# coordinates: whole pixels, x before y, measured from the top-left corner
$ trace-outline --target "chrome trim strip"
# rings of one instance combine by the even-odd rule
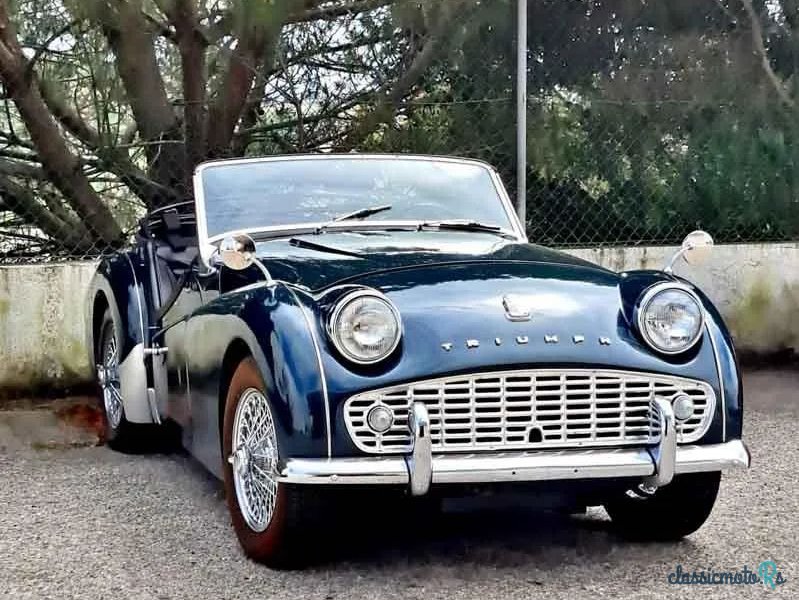
[[[293,484],[392,484],[405,485],[409,484],[409,476],[404,457],[385,457],[321,459],[305,459],[301,458],[289,459],[281,469],[278,481]]]
[[[542,481],[603,478],[644,477],[654,475],[655,467],[647,448],[626,449],[553,451],[453,455],[434,455],[432,461],[432,483],[484,483],[514,481]],[[289,459],[281,468],[280,482],[296,484],[385,484],[408,485],[410,481],[405,458],[401,456],[387,457],[365,457],[352,458],[318,459]],[[741,440],[734,440],[726,443],[700,446],[696,445],[676,447],[675,474],[709,471],[720,471],[750,466],[749,452]]]
[[[327,382],[318,339],[316,332],[313,326],[313,320],[306,307],[300,300],[292,286],[283,284],[292,295],[297,303],[302,313],[312,339],[314,349],[320,375],[324,405],[326,422],[327,442],[327,456],[332,457],[332,439],[330,407]]]
[[[148,386],[147,391],[147,396],[153,420],[156,424],[161,425],[162,423],[158,409],[156,397],[156,392],[154,388]]]
[[[724,381],[718,348],[714,337],[710,329],[709,323],[706,320],[705,325],[705,329],[710,340],[711,347],[714,355],[716,369],[718,377],[720,400],[717,404],[721,409],[722,421],[722,441],[727,441],[726,430],[726,399]]]

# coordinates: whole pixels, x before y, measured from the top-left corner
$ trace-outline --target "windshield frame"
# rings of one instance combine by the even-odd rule
[[[314,232],[324,225],[324,231],[361,231],[393,229],[413,230],[424,224],[424,220],[415,221],[379,220],[346,220],[337,222],[301,223],[256,227],[223,232],[209,237],[202,175],[206,169],[227,165],[255,164],[268,162],[341,160],[380,160],[393,159],[405,161],[444,162],[473,165],[487,171],[511,225],[511,231],[504,228],[500,230],[511,235],[520,242],[527,242],[527,237],[515,211],[509,196],[496,170],[489,164],[479,160],[456,157],[402,154],[332,154],[302,154],[215,160],[202,163],[195,169],[193,180],[198,238],[201,258],[206,265],[210,266],[212,256],[216,252],[218,244],[225,238],[237,234],[274,238]]]

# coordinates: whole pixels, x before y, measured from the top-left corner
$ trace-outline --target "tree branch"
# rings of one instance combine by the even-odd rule
[[[122,233],[109,209],[93,188],[83,172],[78,158],[70,152],[66,142],[40,94],[37,86],[33,86],[26,75],[27,63],[16,35],[16,30],[9,20],[7,0],[0,0],[0,76],[28,131],[37,154],[43,166],[52,176],[53,183],[69,201],[75,211],[94,232],[107,244],[116,244],[121,240]]]
[[[463,5],[461,1],[441,5],[441,11],[434,25],[425,38],[422,45],[417,47],[408,67],[401,73],[394,83],[385,85],[377,94],[378,99],[373,107],[363,114],[350,132],[339,144],[337,149],[341,151],[349,151],[355,148],[379,127],[390,120],[397,106],[419,80],[435,58],[446,38],[446,32],[452,18]]]
[[[88,251],[93,245],[93,238],[78,221],[64,222],[46,207],[38,202],[31,190],[15,182],[0,169],[0,195],[3,199],[6,208],[16,214],[26,222],[39,229],[52,240],[57,240],[65,247],[83,252]]]
[[[184,100],[184,124],[186,147],[186,160],[185,171],[187,188],[191,185],[188,180],[197,164],[203,160],[206,154],[205,102],[206,98],[205,59],[205,40],[200,30],[196,4],[193,0],[157,0],[175,30],[175,38],[181,58],[181,71]]]
[[[125,89],[128,101],[138,126],[139,134],[145,141],[170,140],[179,138],[180,122],[168,98],[156,55],[152,24],[141,10],[140,1],[114,2],[114,8],[93,16],[99,23],[114,55],[117,71]],[[150,176],[160,184],[175,189],[175,193],[182,196],[188,194],[184,178],[185,158],[184,149],[177,145],[160,146],[156,145],[147,149]]]
[[[34,53],[29,60],[26,75],[30,76],[36,63],[43,54],[47,52],[51,43],[72,30],[76,26],[80,23],[80,20],[76,19],[71,21],[55,32],[42,44],[36,48]]]
[[[280,33],[287,19],[290,3],[295,0],[275,0],[271,5],[271,14],[267,17],[261,13],[261,22],[256,24],[246,22],[248,15],[239,15],[239,25],[237,35],[237,44],[230,56],[227,69],[220,81],[220,87],[217,91],[215,101],[209,109],[208,130],[208,147],[210,156],[224,156],[229,154],[234,133],[257,77],[264,64],[269,65],[273,62]]]
[[[166,197],[171,203],[184,199],[171,189],[150,180],[144,172],[132,162],[123,145],[111,146],[102,139],[98,132],[87,124],[79,114],[66,104],[53,85],[44,80],[39,80],[39,89],[45,103],[53,115],[63,127],[96,154],[105,169],[117,175],[128,184],[132,192],[141,198],[149,208],[157,207]]]
[[[332,20],[344,16],[353,16],[357,14],[370,11],[393,3],[395,0],[351,0],[347,2],[340,2],[323,6],[319,6],[320,0],[315,0],[306,4],[312,5],[302,10],[294,12],[289,16],[288,23],[296,23],[323,20]]]
[[[750,0],[741,0],[750,22],[751,27],[752,39],[755,50],[759,56],[764,73],[777,94],[781,102],[790,108],[795,108],[795,102],[788,92],[782,81],[772,68],[765,42],[763,32],[762,23]]]

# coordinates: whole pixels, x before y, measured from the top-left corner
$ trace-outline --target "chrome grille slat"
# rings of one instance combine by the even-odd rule
[[[455,376],[390,387],[353,396],[345,402],[344,415],[349,434],[358,448],[369,453],[397,453],[410,451],[410,435],[407,428],[407,412],[413,402],[423,402],[428,408],[433,449],[438,452],[461,451],[529,450],[555,448],[655,444],[658,440],[659,424],[653,406],[655,397],[671,398],[678,393],[688,394],[695,402],[695,415],[677,426],[679,443],[692,442],[704,435],[712,418],[716,400],[712,387],[701,381],[662,375],[606,370],[532,370]],[[393,411],[395,420],[388,432],[379,435],[367,427],[366,414],[375,405],[384,405]]]

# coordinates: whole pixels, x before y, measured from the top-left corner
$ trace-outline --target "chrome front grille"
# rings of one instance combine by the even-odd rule
[[[677,425],[678,443],[697,441],[708,428],[715,406],[715,393],[706,382],[661,375],[603,370],[524,370],[456,376],[395,386],[360,394],[347,399],[344,408],[344,417],[349,434],[358,448],[368,453],[397,453],[410,451],[411,440],[407,425],[408,411],[413,402],[423,402],[429,411],[433,449],[438,452],[517,450],[580,447],[646,445],[659,441],[659,424],[653,404],[655,398],[671,399],[678,393],[688,394],[693,400],[695,409],[692,417]],[[367,414],[379,404],[393,411],[394,421],[390,429],[381,435],[367,425]]]

